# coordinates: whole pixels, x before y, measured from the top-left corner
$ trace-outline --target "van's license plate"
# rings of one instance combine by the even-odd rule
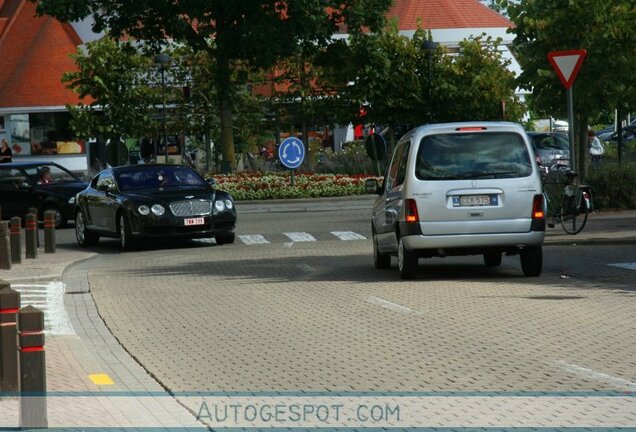
[[[185,218],[184,221],[185,226],[202,225],[204,224],[204,218]]]
[[[458,207],[486,206],[492,205],[491,196],[489,195],[464,195],[460,196],[453,196],[453,206]]]

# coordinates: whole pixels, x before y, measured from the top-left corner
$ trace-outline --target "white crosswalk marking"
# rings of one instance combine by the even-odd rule
[[[267,240],[266,240],[264,236],[259,234],[254,234],[252,235],[240,235],[238,236],[241,241],[245,244],[247,245],[260,244],[264,244],[271,243]]]
[[[636,262],[633,262],[629,263],[617,263],[607,264],[610,266],[627,269],[632,270],[636,270]]]
[[[367,238],[357,233],[350,231],[335,231],[330,233],[337,237],[341,240],[347,241],[356,240],[364,240]]]
[[[20,292],[22,307],[31,305],[40,309],[44,312],[45,330],[45,334],[58,335],[73,335],[75,334],[64,306],[65,283],[55,281],[44,284],[12,284],[11,287]]]
[[[308,233],[304,232],[290,232],[288,233],[284,233],[284,235],[294,242],[310,242],[317,241],[313,236]]]

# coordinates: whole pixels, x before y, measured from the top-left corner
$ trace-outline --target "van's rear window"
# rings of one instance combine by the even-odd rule
[[[526,177],[532,173],[532,166],[530,156],[525,142],[520,134],[509,132],[479,132],[477,133],[458,133],[431,135],[424,137],[420,143],[417,156],[415,171],[416,177],[421,180],[443,180],[509,178]]]

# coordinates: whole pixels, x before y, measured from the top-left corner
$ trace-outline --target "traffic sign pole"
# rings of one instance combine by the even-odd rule
[[[291,137],[284,140],[280,145],[278,151],[279,159],[284,166],[291,170],[291,187],[294,187],[294,172],[303,162],[305,155],[305,148],[302,142],[297,138]]]
[[[574,137],[574,121],[573,92],[572,87],[580,68],[587,54],[586,50],[569,50],[567,51],[560,51],[548,53],[548,59],[564,87],[566,88],[568,120],[568,132],[570,155],[570,167],[576,170],[576,159]]]
[[[567,95],[567,103],[568,121],[569,125],[568,130],[569,147],[570,155],[570,170],[577,170],[576,160],[576,156],[574,138],[574,119],[573,96],[573,92],[572,87],[568,87],[566,91]]]

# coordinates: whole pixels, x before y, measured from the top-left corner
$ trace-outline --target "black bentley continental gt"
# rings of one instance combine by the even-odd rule
[[[214,238],[217,244],[233,243],[235,239],[236,210],[230,194],[216,189],[213,182],[207,182],[192,168],[174,165],[134,165],[106,169],[93,178],[88,188],[77,195],[75,213],[76,238],[80,246],[94,246],[101,236],[121,239],[122,249],[130,250],[138,240],[145,238]]]

